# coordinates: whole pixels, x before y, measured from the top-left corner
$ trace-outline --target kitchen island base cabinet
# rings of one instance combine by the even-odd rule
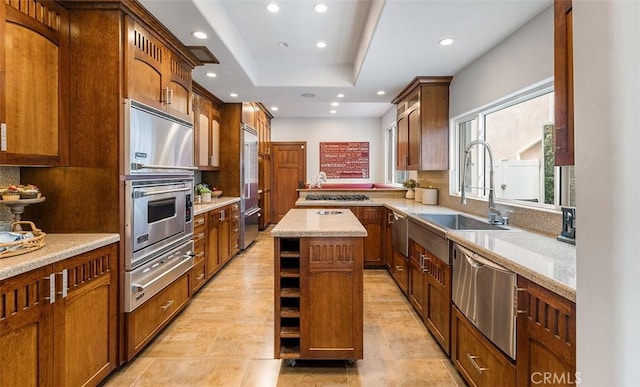
[[[543,378],[551,376],[554,385],[575,385],[579,376],[576,372],[576,304],[522,277],[518,277],[519,298],[518,305],[517,330],[517,386],[539,385]]]
[[[117,267],[118,261],[117,244],[111,244],[2,281],[0,291],[0,385],[5,386],[39,385],[44,386],[63,386],[96,385],[117,367]]]
[[[516,386],[516,370],[511,361],[480,333],[457,308],[453,306],[452,317],[452,335],[451,360],[470,386]]]
[[[364,246],[363,239],[358,237],[348,238],[309,237],[311,238],[275,238],[276,275],[275,304],[276,308],[275,341],[275,357],[282,359],[337,359],[354,360],[363,358],[363,258]]]

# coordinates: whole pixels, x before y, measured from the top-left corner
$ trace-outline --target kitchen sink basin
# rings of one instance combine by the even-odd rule
[[[342,211],[332,210],[321,210],[316,212],[319,215],[336,215],[344,213]]]
[[[508,228],[498,225],[491,224],[485,221],[482,221],[462,215],[456,214],[417,214],[417,216],[442,227],[455,230],[508,230]]]

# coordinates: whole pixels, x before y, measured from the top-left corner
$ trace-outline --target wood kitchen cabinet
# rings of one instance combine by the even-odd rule
[[[364,263],[366,268],[378,267],[379,268],[383,267],[384,263],[383,259],[384,239],[384,232],[385,210],[383,207],[360,207],[359,210],[358,219],[367,231],[367,236],[364,241]]]
[[[363,354],[363,238],[311,238],[274,238],[275,271],[275,359],[361,359]],[[337,253],[338,249],[347,254]]]
[[[235,203],[208,212],[207,262],[207,280],[212,277],[234,256],[239,252],[239,203]]]
[[[223,103],[197,83],[193,82],[193,96],[194,124],[194,156],[197,168],[202,171],[215,171],[219,170],[220,162],[220,105]]]
[[[573,33],[572,0],[554,0],[554,82],[555,104],[555,166],[574,165],[574,119],[573,86]]]
[[[449,101],[449,83],[453,77],[417,77],[391,102],[397,105],[397,156],[396,169],[401,170],[448,170],[448,151],[449,127],[448,123],[449,117],[448,111]]]
[[[453,306],[452,315],[452,336],[451,359],[467,383],[471,386],[516,386],[516,369],[509,359],[501,352],[476,328],[471,324],[457,308]]]
[[[394,279],[399,287],[403,294],[407,295],[408,290],[409,276],[408,269],[409,271],[409,263],[407,258],[401,253],[394,248],[393,251],[393,257],[391,265],[391,274]]]
[[[209,211],[208,216],[207,248],[206,261],[207,279],[211,278],[218,272],[222,265],[221,251],[223,243],[222,241],[223,235],[220,227],[224,209],[220,208],[215,210]]]
[[[393,215],[393,211],[385,208],[385,224],[384,247],[384,261],[385,267],[390,271],[393,259],[393,252],[392,231]]]
[[[111,244],[47,266],[2,281],[0,288],[2,314],[0,318],[0,357],[2,364],[0,371],[0,385],[40,385],[44,386],[77,385],[96,385],[117,367],[118,285],[118,244]]]
[[[192,85],[191,73],[193,68],[186,59],[176,52],[172,51],[147,29],[132,18],[127,16],[125,20],[127,38],[125,48],[126,61],[125,72],[125,92],[127,97],[164,111],[170,114],[191,121],[192,113],[192,99],[191,95]]]
[[[424,248],[412,240],[409,240],[409,275],[407,297],[414,308],[423,321],[425,320],[427,301],[427,278],[423,264],[423,260],[426,252]]]
[[[207,279],[207,262],[208,230],[207,213],[205,213],[194,216],[194,232],[193,236],[194,250],[194,266],[190,272],[190,279],[191,294],[193,294],[205,284]]]
[[[69,12],[55,2],[30,0],[23,1],[3,1],[0,5],[0,86],[0,119],[2,138],[0,149],[0,164],[23,165],[69,165],[69,36]]]
[[[518,297],[517,338],[517,371],[517,386],[537,385],[544,375],[551,375],[554,379],[554,385],[575,385],[577,376],[576,371],[576,304],[524,278],[519,276],[517,280],[519,292]]]

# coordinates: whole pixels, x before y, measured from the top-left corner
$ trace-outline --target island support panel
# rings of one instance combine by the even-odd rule
[[[275,294],[275,357],[282,359],[337,359],[354,360],[363,358],[363,269],[364,241],[362,237],[344,238],[315,237],[313,238],[275,238],[276,289]]]

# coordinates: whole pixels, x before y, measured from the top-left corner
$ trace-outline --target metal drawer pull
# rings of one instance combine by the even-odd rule
[[[395,266],[395,267],[397,271],[401,271],[399,272],[403,271],[403,267],[398,265]]]
[[[205,234],[203,233],[201,233],[197,235],[194,239],[199,239],[204,238]]]
[[[203,279],[204,278],[204,274],[200,274],[196,276],[195,279],[195,280],[199,281]]]
[[[479,358],[479,356],[473,356],[468,353],[466,354],[468,359],[480,374],[482,374],[483,370],[484,371],[490,370],[488,368],[484,368],[479,366],[477,362],[474,360]]]
[[[161,308],[163,311],[166,310],[172,306],[174,302],[174,300],[170,300],[161,306]]]
[[[56,295],[55,282],[55,273],[51,273],[49,276],[44,278],[44,280],[48,280],[49,282],[49,297],[45,297],[46,300],[49,300],[49,303],[52,304],[55,302]]]

